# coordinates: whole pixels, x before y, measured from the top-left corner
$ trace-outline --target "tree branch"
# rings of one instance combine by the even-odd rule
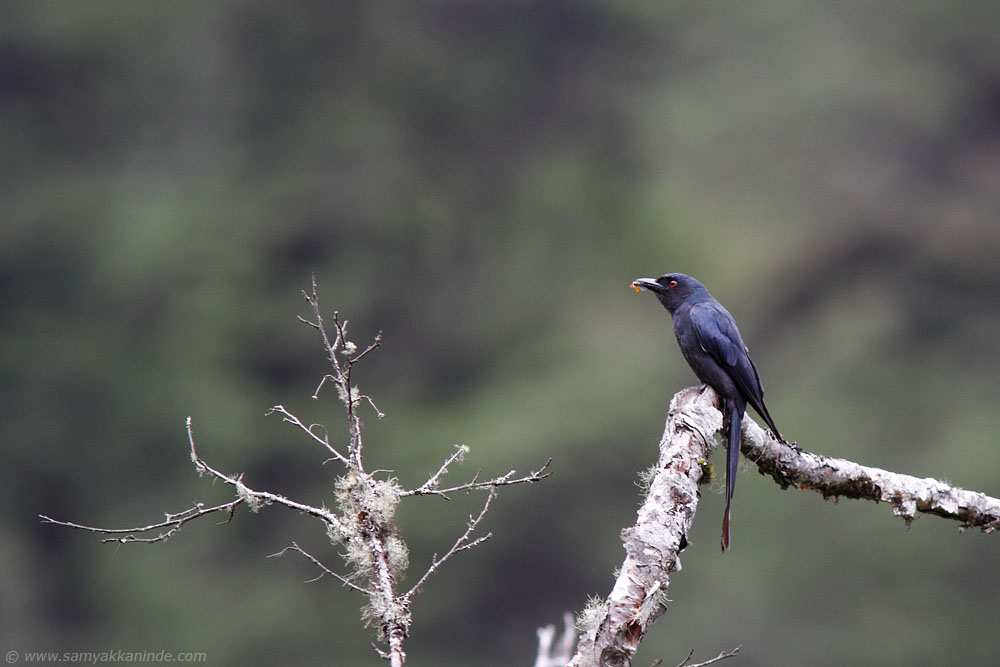
[[[261,506],[275,504],[315,517],[325,523],[327,536],[333,546],[342,547],[347,574],[339,574],[294,542],[273,557],[295,550],[320,570],[315,580],[329,575],[347,587],[368,597],[361,613],[364,623],[378,627],[378,638],[389,650],[374,649],[394,667],[402,667],[407,657],[403,647],[411,623],[410,602],[427,580],[449,559],[490,539],[491,533],[474,537],[500,487],[540,481],[551,474],[548,470],[552,460],[527,476],[515,477],[515,470],[482,482],[478,471],[470,482],[442,489],[441,482],[451,463],[460,462],[469,448],[462,444],[421,487],[408,491],[401,488],[395,478],[381,479],[364,469],[362,423],[356,408],[366,400],[381,420],[384,416],[372,399],[350,383],[353,366],[381,346],[381,332],[362,350],[346,337],[348,324],[335,310],[332,317],[333,330],[329,330],[321,312],[314,277],[311,292],[302,292],[312,309],[313,319],[298,318],[319,333],[332,371],[324,375],[312,396],[315,400],[328,382],[334,385],[347,417],[347,449],[334,448],[325,425],[306,424],[280,404],[273,407],[266,414],[276,413],[307,435],[310,440],[323,446],[332,459],[342,464],[345,470],[333,483],[337,511],[301,503],[275,493],[249,488],[240,474],[225,474],[202,459],[197,450],[190,417],[185,421],[191,460],[197,471],[234,488],[236,499],[210,508],[200,502],[178,514],[166,514],[163,522],[133,528],[111,529],[92,527],[39,515],[42,522],[109,535],[103,542],[159,542],[170,538],[187,522],[218,512],[227,512],[231,521],[237,506],[244,504],[256,513]],[[409,560],[408,550],[393,520],[399,503],[405,496],[436,495],[447,498],[449,493],[482,489],[489,492],[479,514],[468,519],[465,531],[440,558],[436,553],[418,582],[403,595],[396,591],[397,579],[405,573]],[[138,537],[155,532],[152,537]]]
[[[448,467],[455,462],[461,462],[470,449],[465,445],[457,445],[455,451],[446,459],[438,470],[419,487],[409,490],[405,490],[400,493],[400,497],[427,495],[437,495],[449,500],[448,494],[458,492],[468,492],[478,489],[494,489],[498,487],[537,482],[553,474],[548,470],[552,462],[551,458],[539,469],[519,478],[514,478],[516,471],[512,470],[505,474],[486,481],[478,481],[481,471],[477,471],[470,482],[443,489],[439,488],[441,479],[448,471]]]
[[[1000,500],[979,492],[964,489],[933,478],[920,478],[866,466],[846,460],[810,453],[793,444],[778,441],[750,419],[745,419],[741,452],[756,464],[760,472],[775,479],[783,487],[817,491],[827,498],[845,497],[889,503],[895,516],[902,517],[908,526],[920,512],[962,522],[960,529],[975,527],[988,534],[1000,528]]]
[[[328,433],[322,437],[318,436],[312,429],[322,425],[316,424],[311,424],[307,426],[300,421],[295,415],[287,411],[283,405],[275,405],[264,414],[269,415],[276,413],[282,415],[282,421],[293,424],[303,431],[313,440],[323,445],[332,454],[334,458],[345,464],[349,464],[349,460],[330,444]]]
[[[723,651],[717,656],[706,661],[698,663],[691,663],[689,662],[694,653],[694,648],[690,651],[687,657],[684,661],[677,665],[677,667],[703,667],[720,661],[738,655],[742,647],[738,646],[730,652]]]
[[[54,519],[45,515],[39,515],[42,523],[58,525],[70,528],[109,535],[122,535],[122,537],[112,537],[101,540],[102,543],[113,542],[124,543],[151,543],[163,541],[174,535],[185,523],[209,514],[217,512],[226,512],[230,514],[227,522],[231,520],[237,506],[245,501],[239,498],[233,501],[212,507],[206,508],[203,503],[196,503],[193,507],[176,514],[165,513],[165,521],[140,527],[120,529],[93,527]],[[161,531],[157,536],[148,538],[135,537],[135,534],[151,532],[157,530]]]
[[[572,613],[564,613],[564,629],[562,635],[557,635],[556,625],[552,624],[537,629],[538,641],[538,649],[535,662],[532,667],[564,667],[571,659],[575,637]]]
[[[345,577],[327,567],[315,557],[301,548],[294,540],[291,545],[274,554],[269,555],[268,558],[280,557],[290,550],[297,552],[311,562],[321,570],[320,574],[306,582],[310,583],[318,580],[325,575],[329,575],[340,581],[343,585],[369,596],[377,594],[374,591],[357,585]]]
[[[717,441],[715,437],[722,427],[722,416],[715,408],[697,400],[698,390],[691,388],[678,393],[672,401],[660,445],[660,457],[645,500],[639,510],[636,524],[622,531],[623,543],[627,554],[612,591],[604,603],[588,609],[580,622],[582,631],[576,653],[569,665],[573,667],[603,667],[607,665],[628,665],[648,627],[666,608],[666,594],[671,573],[680,569],[679,553],[687,546],[687,536],[698,505],[698,488],[703,472],[700,462],[705,460]]]
[[[470,549],[492,538],[492,533],[488,533],[470,541],[472,535],[487,513],[496,494],[495,490],[489,493],[479,514],[475,517],[470,516],[466,530],[456,541],[450,549],[440,559],[436,554],[432,557],[430,566],[416,583],[402,598],[407,602],[418,592],[429,577],[447,560],[459,552]]]
[[[607,665],[628,665],[649,625],[665,610],[670,575],[680,569],[679,553],[687,546],[687,535],[698,505],[698,486],[703,477],[703,465],[712,449],[723,441],[723,417],[716,407],[717,397],[712,390],[693,387],[678,392],[671,402],[660,446],[660,456],[635,525],[621,532],[627,555],[609,597],[585,609],[579,622],[582,632],[570,667],[603,667]],[[796,445],[779,441],[747,417],[744,421],[742,453],[755,462],[762,474],[770,475],[784,488],[813,489],[828,497],[847,497],[889,502],[894,512],[909,524],[919,512],[961,521],[962,529],[973,525],[990,534],[1000,526],[1000,500],[978,492],[968,491],[935,479],[913,477],[806,452]],[[712,661],[730,656],[724,653]]]
[[[226,484],[234,487],[239,499],[246,503],[255,511],[262,505],[279,504],[289,508],[320,519],[335,530],[344,531],[344,526],[341,520],[336,514],[325,509],[297,502],[275,493],[254,490],[242,482],[243,475],[233,476],[221,472],[213,468],[199,457],[196,450],[192,429],[191,420],[189,416],[186,422],[190,448],[191,459],[198,471],[203,474],[208,473]]]

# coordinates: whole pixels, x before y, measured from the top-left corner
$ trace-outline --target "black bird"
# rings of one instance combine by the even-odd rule
[[[713,388],[720,398],[720,408],[729,424],[727,456],[726,504],[722,536],[722,550],[728,550],[730,543],[730,505],[735,483],[741,439],[741,422],[748,402],[763,419],[777,438],[781,437],[763,402],[763,389],[758,373],[731,315],[707,290],[698,280],[684,274],[670,273],[656,279],[638,278],[630,284],[634,290],[650,290],[671,314],[676,337],[682,354],[701,382]]]

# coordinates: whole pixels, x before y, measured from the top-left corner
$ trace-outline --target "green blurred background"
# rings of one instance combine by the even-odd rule
[[[734,313],[764,378],[769,407],[783,433],[807,449],[999,495],[1000,331],[1000,15],[994,2],[410,2],[8,2],[0,20],[0,300],[2,479],[0,649],[206,651],[210,663],[378,665],[356,612],[364,600],[315,574],[301,558],[264,559],[294,540],[336,564],[320,525],[279,508],[191,524],[164,545],[103,546],[95,536],[39,524],[36,514],[113,527],[153,523],[195,501],[225,502],[229,490],[197,477],[189,461],[183,420],[191,414],[201,455],[222,470],[246,472],[247,483],[313,503],[330,502],[335,467],[290,427],[263,413],[276,402],[338,434],[343,420],[333,395],[309,399],[326,366],[317,338],[294,316],[309,313],[299,294],[315,271],[325,307],[344,312],[360,345],[383,329],[385,344],[354,375],[388,417],[367,416],[367,461],[415,487],[461,442],[473,451],[451,480],[536,467],[552,456],[554,475],[542,484],[504,490],[487,521],[493,540],[449,563],[415,602],[408,665],[530,665],[537,628],[609,591],[623,554],[618,531],[633,522],[639,498],[635,474],[653,463],[668,400],[695,380],[676,349],[667,315],[651,296],[627,290],[630,279],[672,270],[694,274]],[[732,552],[720,555],[721,483],[707,487],[667,612],[651,629],[635,664],[706,657],[742,644],[741,665],[994,664],[1000,567],[996,539],[930,517],[907,528],[886,507],[782,490],[744,465],[737,488]],[[481,499],[408,500],[398,520],[411,549],[412,582],[435,551],[447,549]]]

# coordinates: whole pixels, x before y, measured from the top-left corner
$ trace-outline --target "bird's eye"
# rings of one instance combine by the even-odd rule
[[[678,281],[675,279],[671,279],[668,284],[669,284],[670,287],[675,287],[678,285]]]

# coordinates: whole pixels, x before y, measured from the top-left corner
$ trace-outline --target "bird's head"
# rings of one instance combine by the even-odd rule
[[[658,299],[671,313],[694,293],[706,291],[705,287],[697,280],[687,275],[678,273],[670,273],[663,275],[656,279],[646,278],[639,278],[633,281],[630,286],[636,291],[648,290],[654,293]]]

